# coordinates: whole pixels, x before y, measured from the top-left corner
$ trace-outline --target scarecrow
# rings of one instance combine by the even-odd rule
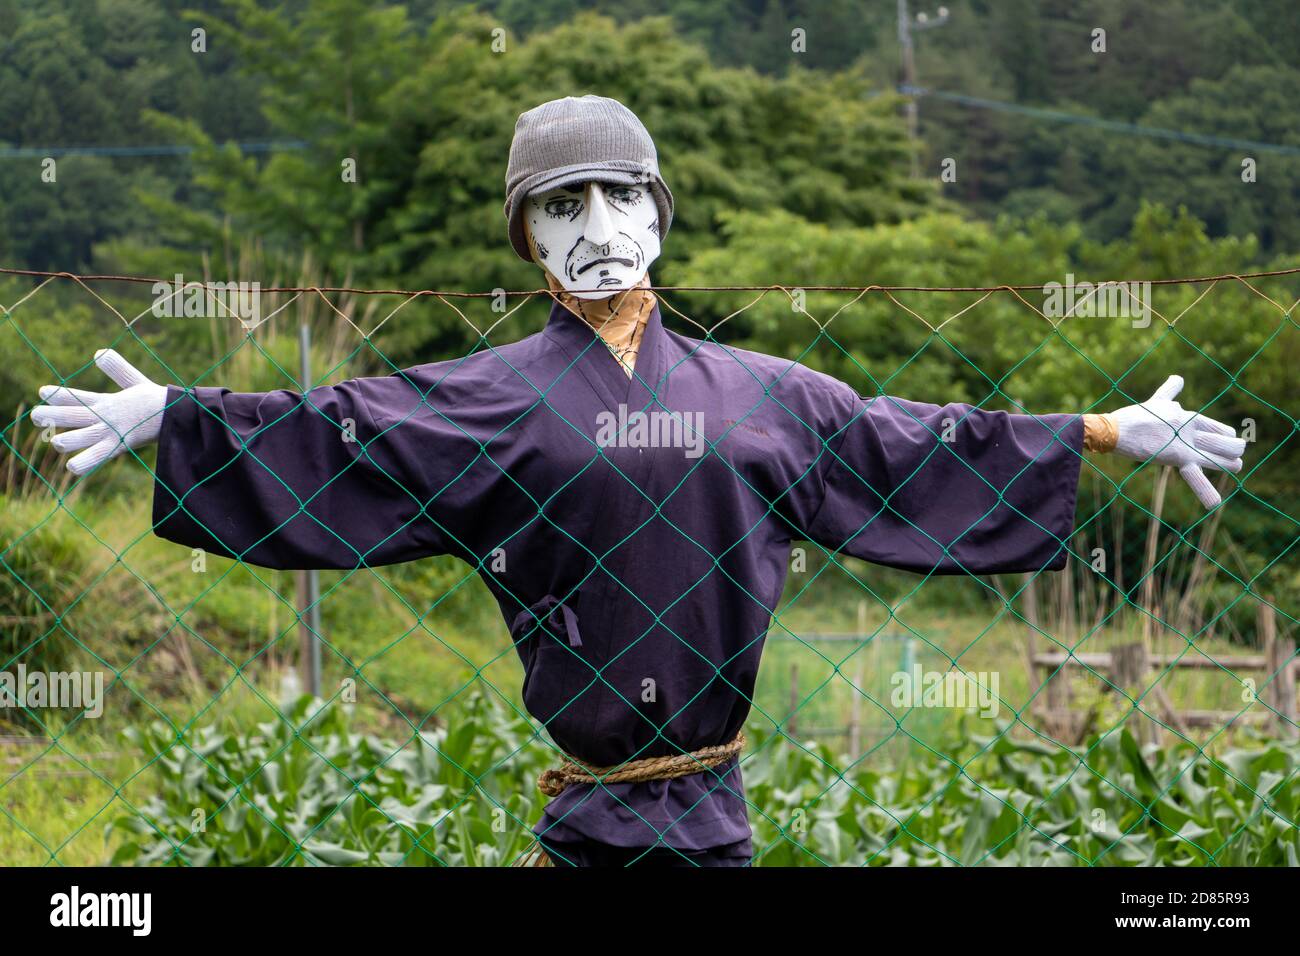
[[[522,701],[565,756],[539,783],[551,799],[534,829],[537,849],[557,865],[746,865],[753,855],[739,756],[765,636],[782,593],[792,540],[922,575],[1057,571],[1067,563],[1083,451],[1108,452],[1176,467],[1207,508],[1220,503],[1202,468],[1240,471],[1244,443],[1231,428],[1179,406],[1180,377],[1173,376],[1146,402],[1105,415],[1024,414],[872,396],[792,361],[686,336],[664,327],[648,273],[672,222],[673,202],[648,131],[631,111],[612,99],[582,95],[550,101],[520,115],[508,161],[505,212],[514,251],[543,268],[553,299],[548,322],[536,335],[459,358],[295,393],[155,385],[111,350],[97,353],[96,363],[122,390],[105,394],[46,386],[34,422],[68,428],[52,440],[79,475],[127,449],[158,442],[152,521],[159,537],[272,569],[354,569],[451,554],[473,565],[496,600],[523,665]]]

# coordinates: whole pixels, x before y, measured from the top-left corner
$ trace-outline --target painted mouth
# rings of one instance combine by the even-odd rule
[[[636,264],[634,259],[619,257],[607,257],[605,258],[597,259],[584,264],[575,271],[574,276],[580,276],[594,267],[599,265],[612,263],[622,265],[628,268],[633,268]]]

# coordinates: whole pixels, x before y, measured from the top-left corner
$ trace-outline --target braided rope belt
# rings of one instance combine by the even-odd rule
[[[724,762],[741,751],[744,745],[743,731],[727,744],[710,746],[690,753],[637,759],[610,767],[596,767],[566,755],[560,767],[545,770],[538,779],[538,788],[548,796],[557,796],[570,786],[589,783],[624,783],[676,778],[701,772]]]
[[[534,839],[522,855],[511,866],[516,867],[554,867],[555,865],[547,853],[543,850],[539,841]]]
[[[538,777],[538,788],[548,796],[557,796],[570,786],[593,782],[612,783],[642,782],[660,779],[672,779],[701,772],[723,763],[743,750],[745,739],[742,731],[728,744],[705,747],[687,754],[642,758],[612,767],[597,767],[571,757],[566,756],[560,767],[546,770]],[[536,867],[554,866],[553,862],[535,838],[513,866]]]

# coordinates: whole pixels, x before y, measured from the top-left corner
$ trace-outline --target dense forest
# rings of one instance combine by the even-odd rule
[[[288,248],[310,240],[337,270],[419,286],[489,284],[523,277],[488,253],[496,231],[487,214],[498,193],[513,115],[545,95],[587,87],[623,97],[642,112],[661,143],[666,171],[686,194],[682,235],[711,231],[725,206],[782,208],[812,222],[860,226],[903,219],[931,197],[913,195],[898,179],[900,142],[872,122],[898,113],[899,51],[893,0],[720,0],[714,3],[581,0],[496,0],[476,7],[436,0],[389,7],[346,0],[279,4],[121,0],[0,1],[0,258],[39,269],[82,269],[116,240],[163,236],[185,249],[203,242],[202,215]],[[923,166],[937,183],[941,158],[957,160],[957,182],[942,183],[941,194],[979,217],[1040,214],[1102,240],[1124,236],[1144,199],[1187,208],[1214,235],[1254,235],[1263,252],[1295,248],[1300,184],[1300,42],[1294,5],[1282,0],[1174,0],[1153,4],[1122,0],[953,0],[943,27],[916,33],[917,80],[924,88],[1006,104],[1001,110],[934,97],[921,99]],[[272,155],[70,155],[61,163],[60,189],[35,189],[43,150],[297,140],[304,149]],[[1257,154],[1258,178],[1249,192],[1237,188],[1242,152],[1121,133],[1087,123],[1090,118],[1291,148]],[[343,199],[300,194],[343,153],[357,153],[366,184]],[[486,246],[449,269],[442,253],[445,232],[481,227]],[[1048,108],[1076,118],[1068,123],[1015,110]],[[270,195],[250,196],[251,182],[278,186]],[[1106,52],[1093,52],[1096,28],[1105,29]],[[193,50],[193,29],[208,33],[203,52]],[[506,30],[504,53],[492,49],[496,29]],[[691,242],[667,249],[680,262]],[[610,19],[573,21],[590,10]],[[168,199],[190,213],[181,224]]]

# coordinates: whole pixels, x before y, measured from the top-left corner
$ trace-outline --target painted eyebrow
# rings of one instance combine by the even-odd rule
[[[585,184],[580,184],[576,186],[572,185],[559,187],[555,187],[555,190],[549,190],[545,192],[530,194],[530,198],[540,203],[544,203],[560,197],[551,195],[551,193],[557,190],[562,190],[570,196],[582,196],[585,192]]]

